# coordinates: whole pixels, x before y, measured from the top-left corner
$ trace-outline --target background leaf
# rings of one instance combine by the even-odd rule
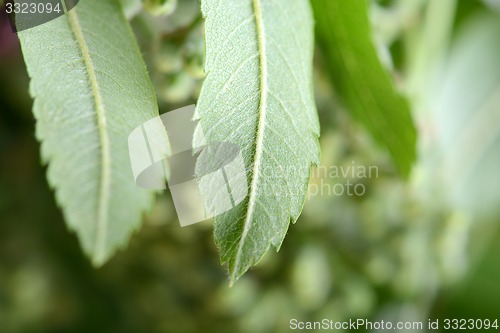
[[[320,43],[320,47],[324,51],[332,79],[342,98],[358,120],[364,124],[376,140],[386,146],[399,169],[403,175],[408,175],[412,164],[416,158],[416,131],[413,124],[408,103],[395,89],[391,78],[384,68],[379,59],[373,42],[368,14],[368,1],[364,0],[312,0],[317,26],[317,37]]]
[[[117,247],[124,244],[132,231],[139,226],[142,211],[151,205],[153,194],[136,186],[132,175],[128,153],[127,138],[132,129],[158,114],[155,94],[133,35],[123,15],[117,0],[96,1],[82,0],[76,7],[65,15],[40,26],[19,33],[24,57],[31,80],[30,91],[35,100],[33,109],[37,122],[37,137],[42,143],[42,155],[44,162],[49,163],[48,174],[49,183],[56,189],[57,202],[62,206],[68,226],[77,232],[84,249],[96,265],[104,263],[112,254]]]
[[[497,185],[500,181],[498,170],[500,170],[500,156],[498,152],[500,148],[500,68],[498,57],[500,51],[500,23],[498,15],[483,12],[474,16],[465,23],[447,57],[443,59],[440,69],[435,76],[434,85],[428,87],[429,103],[433,111],[424,121],[427,126],[432,125],[431,130],[426,132],[427,152],[431,157],[427,162],[426,167],[433,171],[428,181],[431,189],[446,192],[449,204],[456,208],[484,218],[494,216],[499,212],[500,189]]]
[[[207,54],[205,70],[208,74],[197,105],[197,110],[207,142],[224,141],[240,145],[244,159],[249,186],[247,198],[233,209],[215,219],[215,238],[221,252],[222,261],[229,264],[230,278],[233,282],[262,257],[271,244],[279,249],[290,221],[296,221],[302,209],[307,189],[311,162],[318,163],[319,149],[317,139],[319,127],[312,91],[313,22],[308,1],[298,0],[289,2],[252,0],[237,1],[227,0],[204,0],[202,4],[202,12],[206,19],[206,40]]]

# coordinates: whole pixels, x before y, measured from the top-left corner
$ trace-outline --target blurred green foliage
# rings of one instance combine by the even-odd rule
[[[409,182],[402,181],[394,169],[387,153],[381,150],[341,106],[321,59],[316,60],[316,98],[322,123],[322,166],[374,165],[378,168],[378,178],[329,178],[313,173],[312,183],[326,189],[348,180],[364,186],[366,193],[362,196],[311,195],[297,224],[292,226],[279,254],[270,253],[232,288],[228,288],[225,271],[220,265],[210,222],[180,229],[168,193],[161,194],[154,209],[145,219],[143,228],[133,238],[129,246],[101,269],[95,270],[82,254],[76,237],[67,230],[45,179],[45,170],[41,167],[28,92],[28,80],[16,40],[0,26],[0,292],[0,332],[12,333],[51,332],[252,332],[289,332],[289,319],[309,320],[362,318],[393,320],[426,320],[430,318],[498,318],[500,305],[498,256],[500,251],[497,227],[499,220],[498,169],[494,169],[498,152],[495,148],[481,158],[492,157],[477,164],[484,168],[469,175],[493,186],[486,193],[480,188],[457,192],[455,184],[442,180],[451,175],[466,181],[460,164],[443,163],[451,157],[471,157],[465,146],[459,146],[456,155],[449,155],[445,133],[471,133],[477,139],[496,134],[493,129],[463,132],[451,122],[466,114],[470,126],[479,113],[488,124],[498,128],[499,102],[484,110],[476,106],[497,97],[500,84],[493,70],[500,48],[495,48],[495,33],[488,42],[481,28],[499,20],[492,1],[448,1],[456,15],[449,21],[426,1],[393,0],[383,2],[379,8],[384,22],[373,22],[376,28],[392,22],[390,29],[375,29],[395,59],[392,73],[410,97],[419,133],[419,160]],[[157,90],[163,112],[194,102],[202,80],[203,48],[203,27],[196,1],[180,0],[173,15],[153,17],[142,11],[130,15]],[[453,76],[453,64],[466,56],[466,62],[455,69],[468,69],[467,75]],[[429,47],[428,33],[439,35],[437,43],[441,50]],[[481,140],[467,141],[473,149],[481,149]],[[450,108],[442,103],[448,99],[458,108]],[[475,96],[477,103],[467,104],[463,101]],[[488,209],[473,202],[490,203]]]

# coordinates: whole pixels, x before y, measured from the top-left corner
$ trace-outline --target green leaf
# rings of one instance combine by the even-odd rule
[[[36,134],[42,145],[42,158],[48,165],[48,181],[55,188],[58,204],[62,206],[68,226],[77,232],[83,248],[95,265],[103,264],[114,252],[116,248],[125,244],[133,230],[140,225],[142,211],[151,206],[153,194],[136,186],[132,173],[128,152],[127,139],[130,132],[145,121],[158,115],[155,93],[132,33],[117,0],[82,0],[76,7],[65,15],[47,23],[19,33],[23,54],[31,80],[30,90],[34,100],[33,111],[37,121]]]
[[[408,175],[416,158],[416,131],[411,116],[408,103],[395,89],[391,78],[379,60],[373,41],[368,15],[367,0],[312,0],[317,26],[317,37],[327,60],[333,82],[349,109],[360,122],[364,124],[376,140],[387,147],[394,161],[403,175]]]
[[[290,221],[295,222],[299,216],[304,203],[309,179],[311,163],[319,163],[319,148],[318,144],[319,126],[313,98],[312,81],[313,31],[312,14],[307,0],[282,1],[254,0],[204,0],[202,4],[202,11],[206,21],[206,41],[207,55],[205,69],[207,76],[197,106],[201,126],[208,142],[222,141],[236,144],[240,147],[245,163],[248,185],[248,195],[244,201],[231,210],[215,218],[215,238],[221,252],[221,260],[228,263],[231,283],[238,279],[252,265],[256,264],[272,244],[278,250],[288,229]]]
[[[448,203],[458,210],[467,212],[477,217],[493,217],[496,222],[500,211],[498,203],[500,199],[500,156],[499,152],[500,148],[500,63],[497,58],[500,53],[500,24],[499,15],[480,13],[467,20],[460,31],[448,57],[443,60],[443,65],[436,78],[436,89],[432,89],[429,97],[432,113],[424,119],[422,126],[430,127],[424,140],[427,144],[426,155],[433,153],[425,165],[432,195],[444,191],[448,199]]]

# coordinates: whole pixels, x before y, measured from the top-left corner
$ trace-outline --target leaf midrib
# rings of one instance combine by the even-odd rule
[[[98,212],[95,243],[92,259],[95,265],[99,265],[104,261],[105,255],[105,242],[108,224],[108,214],[109,208],[108,199],[110,194],[111,180],[111,166],[110,143],[108,134],[106,128],[106,120],[105,109],[102,96],[98,82],[95,67],[77,15],[77,8],[67,12],[69,24],[81,51],[94,98],[101,149],[101,174],[98,204]]]
[[[253,5],[258,41],[258,48],[260,71],[260,95],[258,125],[255,147],[255,158],[253,164],[252,178],[248,203],[243,229],[242,235],[239,242],[234,264],[234,268],[231,273],[230,279],[232,282],[236,280],[238,273],[238,268],[241,261],[244,244],[252,223],[252,219],[255,209],[256,199],[258,188],[258,184],[260,176],[260,168],[263,151],[265,126],[267,111],[267,95],[268,93],[266,51],[265,32],[261,9],[261,0],[253,0]]]

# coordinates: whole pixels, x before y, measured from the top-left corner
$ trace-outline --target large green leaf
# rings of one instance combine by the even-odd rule
[[[312,90],[313,22],[308,0],[281,1],[257,0],[204,0],[202,4],[202,12],[206,19],[206,39],[207,55],[205,68],[207,75],[197,107],[200,122],[208,142],[222,141],[239,145],[245,162],[248,184],[248,195],[245,200],[230,211],[215,218],[215,238],[221,252],[222,261],[228,263],[232,283],[260,259],[272,244],[278,249],[282,243],[290,222],[296,221],[303,207],[309,179],[311,163],[318,163],[319,152],[318,141],[319,127]]]
[[[33,109],[37,122],[37,136],[42,144],[42,155],[44,162],[48,163],[48,180],[55,189],[57,200],[62,207],[69,227],[77,232],[84,249],[96,265],[102,264],[112,255],[116,248],[126,242],[130,234],[140,223],[142,211],[150,206],[153,198],[152,193],[137,187],[133,179],[126,140],[130,132],[145,121],[158,115],[155,93],[133,35],[124,17],[118,1],[112,0],[82,0],[76,7],[65,15],[47,23],[19,33],[23,54],[31,80],[30,91],[35,100]]]
[[[377,141],[386,146],[403,175],[407,175],[410,171],[412,163],[416,160],[416,133],[407,101],[396,91],[391,78],[379,60],[373,41],[368,14],[368,0],[312,0],[317,26],[317,34],[320,45],[326,56],[332,79],[342,98],[358,120],[364,124]]]

